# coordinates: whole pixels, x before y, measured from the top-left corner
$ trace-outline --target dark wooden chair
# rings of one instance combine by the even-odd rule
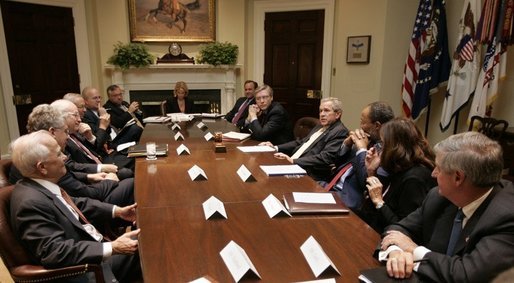
[[[10,185],[9,180],[9,176],[12,163],[13,162],[9,159],[2,159],[4,160],[0,160],[0,188]]]
[[[297,139],[302,139],[308,135],[312,129],[318,125],[319,125],[319,119],[312,117],[302,117],[296,121],[293,131],[294,137]]]
[[[161,102],[160,107],[161,112],[161,116],[166,116],[167,114],[167,100],[165,100]]]
[[[13,185],[0,189],[0,255],[11,276],[15,282],[59,282],[66,278],[72,277],[84,274],[88,272],[95,272],[96,282],[104,283],[102,266],[93,264],[86,264],[54,269],[47,269],[42,266],[34,264],[23,247],[15,237],[11,229],[10,222],[10,198],[14,187]]]
[[[494,118],[477,116],[472,116],[469,126],[468,130],[470,131],[474,130],[482,133],[492,139],[499,141],[502,137],[508,127],[508,122],[504,120],[498,120]]]

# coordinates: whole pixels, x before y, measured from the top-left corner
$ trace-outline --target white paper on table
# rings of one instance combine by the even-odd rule
[[[123,151],[125,149],[130,147],[131,146],[135,145],[137,143],[134,141],[130,142],[129,142],[118,145],[116,149],[118,152]]]
[[[213,139],[215,137],[211,134],[213,133],[208,132],[204,137],[206,141],[209,141]]]
[[[331,279],[322,279],[316,280],[302,281],[294,282],[297,283],[336,283],[336,280],[333,278],[329,278]],[[370,283],[372,283],[371,281]],[[360,280],[360,277],[359,278]]]
[[[322,274],[327,268],[332,267],[340,276],[340,273],[328,256],[326,254],[323,249],[319,244],[314,238],[313,236],[310,236],[302,245],[300,248],[311,269],[316,277]]]
[[[202,204],[206,221],[216,213],[218,213],[226,219],[227,219],[227,215],[223,204],[220,200],[213,196],[212,196]]]
[[[255,181],[255,179],[245,165],[241,165],[239,169],[237,171],[238,176],[242,179],[242,181],[246,182],[247,181]]]
[[[293,192],[293,197],[295,202],[306,203],[328,204],[336,204],[336,202],[332,193],[309,193],[297,192]]]
[[[199,278],[189,282],[190,283],[210,283],[213,282],[208,279],[204,277],[200,277],[202,278]]]
[[[198,179],[199,176],[206,180],[207,178],[207,177],[203,169],[196,165],[195,165],[189,169],[188,172],[188,173],[190,177],[193,181]]]
[[[250,137],[251,134],[246,133],[242,133],[231,131],[230,132],[224,133],[223,136],[225,138],[233,139],[238,140],[243,140]]]
[[[202,129],[207,128],[206,124],[202,123],[204,122],[199,122],[196,126],[200,129]]]
[[[174,137],[174,138],[176,141],[180,140],[184,140],[184,136],[179,132],[177,132]]]
[[[268,146],[238,146],[237,148],[241,151],[246,153],[261,152],[275,152],[275,148]]]
[[[183,144],[182,144],[176,149],[177,155],[181,155],[185,153],[186,151],[187,155],[190,155],[190,150]]]
[[[193,115],[181,113],[169,113],[166,115],[172,118],[170,119],[174,122],[191,121],[194,117]]]
[[[261,278],[255,267],[249,258],[244,250],[237,244],[233,241],[232,241],[219,252],[223,260],[230,272],[236,282],[237,282],[250,270],[256,275]]]
[[[270,218],[272,218],[280,213],[284,213],[291,217],[291,215],[278,199],[272,194],[270,194],[267,198],[262,201],[262,203],[264,207]]]
[[[295,165],[261,165],[260,168],[269,176],[274,176],[293,175],[302,175],[306,174],[306,171],[298,165],[294,164]]]

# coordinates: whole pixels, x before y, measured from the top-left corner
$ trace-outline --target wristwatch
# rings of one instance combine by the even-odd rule
[[[378,203],[375,207],[377,210],[383,207],[385,203],[386,202],[381,201],[383,202]]]

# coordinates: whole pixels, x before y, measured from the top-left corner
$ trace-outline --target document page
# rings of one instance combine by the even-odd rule
[[[246,153],[261,152],[275,152],[275,149],[271,147],[267,146],[238,146],[237,148],[241,151]]]
[[[295,202],[306,203],[328,204],[335,204],[336,202],[332,193],[309,193],[293,192],[293,197]]]

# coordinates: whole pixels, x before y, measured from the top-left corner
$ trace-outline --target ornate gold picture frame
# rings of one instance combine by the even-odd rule
[[[131,41],[136,42],[211,42],[215,41],[215,28],[216,24],[215,19],[215,0],[128,0],[129,6],[129,14]]]

